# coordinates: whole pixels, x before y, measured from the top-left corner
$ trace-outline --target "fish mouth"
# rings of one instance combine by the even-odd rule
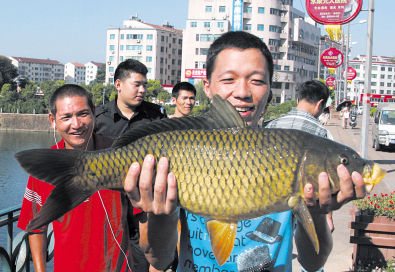
[[[365,165],[362,174],[364,182],[365,183],[367,192],[370,193],[374,187],[376,185],[383,179],[387,172],[387,171],[383,169],[376,163],[372,164],[374,165]]]

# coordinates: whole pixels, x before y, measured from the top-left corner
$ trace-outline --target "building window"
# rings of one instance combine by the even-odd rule
[[[225,12],[225,6],[219,6],[219,12]]]
[[[149,74],[150,72],[151,74],[152,68],[147,68]]]
[[[109,67],[109,72],[114,72],[114,67]]]
[[[110,45],[110,50],[113,51],[115,50],[115,45]]]
[[[196,34],[196,41],[199,41],[199,34]]]
[[[258,7],[258,13],[260,14],[264,14],[265,10],[265,8],[263,7]]]
[[[272,32],[276,32],[280,33],[281,28],[278,26],[270,25],[269,27],[269,31]]]
[[[391,72],[392,71],[392,67],[388,67],[388,71]]]
[[[284,66],[284,71],[290,71],[290,66]]]
[[[384,94],[384,90],[380,90],[380,94]]]
[[[380,76],[381,79],[385,79],[385,75],[383,74],[381,75]]]
[[[245,24],[244,30],[251,30],[251,24]]]
[[[224,26],[224,22],[218,22],[217,25],[218,28],[223,28]]]
[[[264,31],[264,25],[262,24],[258,24],[257,26],[257,30],[260,31]]]
[[[199,55],[199,48],[195,48],[195,55]]]
[[[124,58],[123,57],[122,55],[120,58],[121,63],[122,62]]]
[[[285,89],[289,89],[290,83],[288,82],[286,83],[285,84]]]
[[[153,34],[147,34],[147,38],[148,40],[152,40],[153,38]]]
[[[109,59],[109,61],[114,61],[114,56],[110,56]]]
[[[160,52],[164,52],[164,47],[162,46],[160,50]]]
[[[371,78],[377,78],[377,74],[371,74]]]
[[[143,34],[127,34],[127,39],[143,39]]]
[[[252,13],[252,7],[246,7],[244,12],[247,13]]]
[[[209,28],[210,26],[210,22],[204,22],[204,27]]]
[[[309,36],[310,36],[308,31],[306,31],[305,34],[305,38],[307,38],[308,40]]]
[[[380,82],[380,86],[384,86],[384,82]]]
[[[212,12],[212,6],[206,6],[205,9],[206,12]]]
[[[274,70],[281,70],[281,65],[274,65]]]
[[[110,38],[111,40],[115,39],[115,34],[110,34]]]
[[[200,48],[200,55],[207,55],[208,51],[208,48]]]
[[[276,15],[280,16],[280,10],[278,9],[270,8],[270,14]]]
[[[372,70],[375,71],[379,70],[378,69],[378,67],[376,66],[372,66]]]
[[[272,84],[272,88],[277,89],[281,89],[281,82],[273,82]]]
[[[197,27],[197,22],[190,22],[190,26],[193,27]]]
[[[377,82],[371,82],[371,86],[377,86]]]
[[[269,45],[278,46],[280,42],[279,40],[273,39],[269,39]]]
[[[160,59],[160,63],[164,63],[164,58],[162,56]]]
[[[392,79],[392,75],[388,75],[388,79]]]
[[[151,45],[147,45],[146,50],[148,51],[152,51],[153,47]]]
[[[163,74],[163,68],[160,68],[160,74]]]
[[[387,95],[391,95],[391,91],[389,90],[387,90]]]
[[[121,34],[121,39],[124,39],[124,34]]]
[[[152,57],[146,57],[146,62],[152,62]]]
[[[387,83],[387,87],[391,87],[391,83]]]
[[[381,67],[381,71],[385,71],[385,67]]]

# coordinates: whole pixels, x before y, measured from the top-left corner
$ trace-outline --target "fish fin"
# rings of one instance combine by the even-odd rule
[[[19,152],[14,156],[22,168],[22,169],[35,178],[46,182],[55,186],[67,180],[71,181],[74,177],[74,170],[76,162],[85,151],[66,149],[56,150],[58,149],[32,149]]]
[[[215,220],[206,220],[206,227],[210,237],[211,245],[212,250],[218,264],[218,265],[222,266],[226,262],[230,255],[233,249],[237,231],[237,223],[232,223]]]
[[[41,209],[29,223],[26,229],[29,232],[40,228],[43,226],[47,225],[53,221],[56,220],[82,203],[93,194],[98,190],[93,189],[91,190],[81,190],[80,186],[73,182],[69,182],[65,181],[54,188],[48,197]]]
[[[319,253],[319,244],[317,235],[314,223],[310,213],[306,205],[305,204],[303,199],[299,198],[301,200],[297,202],[296,201],[296,197],[292,197],[289,201],[289,205],[293,208],[293,212],[296,217],[303,227],[311,241],[317,254]],[[296,203],[295,207],[293,204]]]
[[[237,127],[242,128],[247,127],[246,122],[242,119],[240,115],[232,105],[232,104],[218,95],[214,95],[210,110],[202,116],[199,117],[189,116],[179,118],[163,119],[141,125],[125,133],[116,139],[111,148],[118,148],[130,144],[138,139],[146,136],[169,131],[180,130],[208,130]]]
[[[37,179],[44,181],[55,186],[55,187],[40,210],[30,222],[27,228],[27,231],[35,230],[57,219],[80,204],[97,191],[95,188],[90,189],[84,188],[78,183],[74,182],[76,162],[85,151],[66,149],[59,150],[53,149],[35,149],[27,150],[17,153],[15,157],[23,169],[29,174]]]

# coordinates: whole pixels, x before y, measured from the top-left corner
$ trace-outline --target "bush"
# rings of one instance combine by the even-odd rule
[[[265,115],[264,116],[264,120],[270,120],[268,119],[279,117],[283,115],[288,113],[292,108],[297,106],[297,101],[295,100],[290,100],[280,104],[279,104],[275,106],[269,106]]]
[[[375,194],[372,196],[367,196],[364,198],[353,201],[358,208],[361,212],[361,214],[379,216],[385,216],[389,218],[395,218],[395,210],[394,206],[395,198],[395,191],[385,194]]]

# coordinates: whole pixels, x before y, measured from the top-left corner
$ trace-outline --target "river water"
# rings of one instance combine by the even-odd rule
[[[28,174],[23,171],[14,157],[14,154],[23,150],[37,148],[48,148],[55,144],[53,133],[45,132],[15,131],[0,131],[0,210],[13,206],[18,205],[22,203],[28,177]],[[0,246],[6,248],[7,244],[6,239],[6,227],[2,227],[0,230]],[[14,223],[14,236],[21,231],[16,227],[16,223]],[[30,271],[34,271],[33,263]],[[48,271],[52,270],[49,264]],[[57,136],[57,140],[59,141],[61,137]],[[0,272],[2,268],[0,264]]]

